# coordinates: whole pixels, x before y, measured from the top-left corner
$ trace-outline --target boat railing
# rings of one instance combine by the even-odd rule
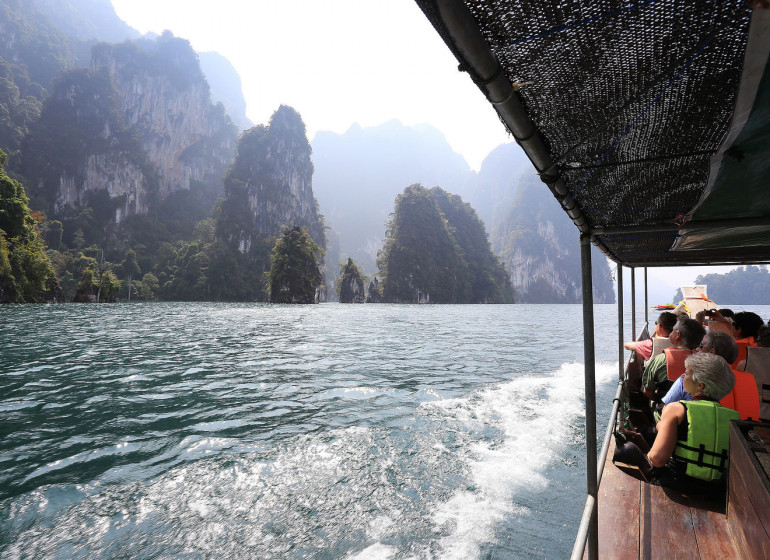
[[[571,556],[573,560],[582,557],[587,547],[589,560],[598,560],[598,491],[615,426],[631,362],[637,358],[632,351],[629,363],[625,365],[624,332],[624,308],[623,273],[622,266],[618,265],[617,272],[618,351],[618,384],[602,447],[597,455],[597,447],[595,364],[592,269],[590,245],[590,235],[580,235],[583,313],[585,407],[586,477],[586,502]],[[636,340],[636,327],[635,270],[631,267],[631,316],[632,340]],[[646,284],[647,276],[645,268],[645,325],[649,324],[647,311],[648,305]]]
[[[619,410],[624,386],[623,381],[618,381],[618,384],[615,396],[613,400],[613,406],[606,429],[603,443],[597,464],[597,488],[601,483],[604,467],[611,441],[613,436]],[[593,514],[596,510],[596,497],[589,494],[587,497],[583,513],[571,555],[571,560],[577,560],[583,557],[588,537]]]

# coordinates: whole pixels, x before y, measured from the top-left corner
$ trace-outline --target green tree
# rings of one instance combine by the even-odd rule
[[[104,270],[100,276],[100,288],[98,298],[100,302],[114,302],[118,293],[120,292],[121,283],[112,270]]]
[[[268,275],[268,281],[270,292],[270,301],[274,303],[315,303],[317,291],[321,284],[322,277],[318,263],[319,259],[322,255],[322,251],[312,239],[306,229],[298,227],[294,227],[285,230],[276,242],[272,254],[272,262]]]
[[[383,281],[383,296],[386,302],[405,303],[427,302],[440,303],[456,303],[468,301],[470,290],[468,266],[462,256],[461,248],[451,234],[448,223],[430,192],[418,183],[406,188],[402,194],[396,197],[394,212],[386,227],[386,242],[378,257],[378,264]]]
[[[49,249],[59,251],[61,248],[63,233],[63,223],[57,220],[47,221],[43,236],[44,240]]]
[[[9,178],[4,169],[7,156],[0,149],[0,302],[36,302],[57,300],[61,292],[50,261],[45,252],[43,243],[39,236],[36,220],[30,215],[27,198],[22,184]]]
[[[138,297],[143,300],[149,301],[155,299],[155,293],[159,287],[159,282],[157,277],[151,273],[146,273],[139,284],[138,289]]]
[[[131,290],[132,278],[137,276],[142,272],[137,261],[135,250],[128,250],[122,263],[120,264],[123,271],[123,275],[127,278],[128,286],[128,301],[131,301]]]
[[[95,293],[98,286],[96,279],[96,263],[94,260],[93,264],[84,269],[76,286],[76,290],[73,302],[88,303],[95,300]]]

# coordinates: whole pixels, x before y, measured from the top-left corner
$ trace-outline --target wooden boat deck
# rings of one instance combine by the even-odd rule
[[[605,463],[603,478],[599,489],[598,500],[599,513],[598,524],[599,557],[621,560],[632,559],[694,559],[737,558],[741,557],[730,534],[723,504],[715,504],[689,498],[678,492],[644,483],[621,471],[611,461],[614,450],[613,441]]]

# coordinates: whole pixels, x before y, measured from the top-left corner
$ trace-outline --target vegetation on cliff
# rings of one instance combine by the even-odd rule
[[[394,213],[387,225],[385,245],[378,256],[378,264],[383,283],[383,297],[386,302],[412,303],[417,302],[448,303],[513,303],[513,296],[509,279],[490,249],[483,226],[473,210],[459,198],[437,187],[429,190],[417,184],[408,187],[396,197]]]
[[[292,107],[282,106],[272,115],[269,125],[259,125],[243,133],[239,141],[235,160],[224,177],[225,197],[219,208],[216,223],[216,238],[221,244],[221,254],[235,263],[229,281],[240,286],[242,297],[248,295],[250,299],[266,300],[268,295],[263,284],[254,281],[270,269],[273,261],[275,240],[284,227],[304,228],[323,254],[325,247],[324,222],[312,193],[311,184],[313,169],[310,159],[311,149],[305,133],[305,126],[299,114]],[[258,286],[260,290],[254,295],[254,289]]]
[[[322,250],[312,239],[305,228],[295,227],[286,229],[278,239],[272,251],[272,261],[270,269],[267,275],[270,293],[270,302],[275,303],[291,303],[308,304],[317,302],[318,289],[321,285],[322,277],[318,263],[322,254]]]
[[[7,156],[0,150],[0,303],[13,302],[17,303],[51,301],[60,297],[60,290],[51,264],[46,254],[37,229],[38,222],[29,212],[28,201],[22,185],[8,176],[4,169]]]
[[[348,258],[347,263],[341,265],[340,274],[336,283],[337,293],[340,303],[364,303],[366,298],[364,290],[365,278],[362,274],[360,268],[353,262],[352,258]]]

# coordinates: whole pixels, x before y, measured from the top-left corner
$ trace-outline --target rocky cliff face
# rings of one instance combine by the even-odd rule
[[[343,268],[338,280],[339,286],[339,303],[364,303],[365,299],[364,282],[359,269],[354,263],[350,257],[347,263]]]
[[[578,232],[546,187],[533,175],[524,175],[521,180],[512,208],[493,235],[493,247],[500,256],[511,277],[517,303],[577,303],[582,301],[581,269]],[[615,299],[607,260],[597,248],[592,249],[594,303],[614,303]]]
[[[222,110],[211,103],[208,85],[201,72],[195,55],[187,41],[165,34],[154,43],[141,43],[146,47],[133,47],[129,44],[111,45],[97,45],[93,51],[93,65],[98,68],[107,68],[116,86],[124,126],[134,129],[138,133],[143,149],[157,170],[159,182],[159,196],[164,198],[174,191],[189,189],[192,181],[204,182],[218,181],[232,160],[237,136],[236,130]]]
[[[236,159],[225,178],[225,201],[222,208],[222,217],[218,224],[218,235],[245,254],[262,255],[266,238],[278,235],[283,227],[306,227],[316,245],[324,249],[326,244],[323,223],[314,198],[312,185],[313,167],[311,160],[311,150],[300,115],[291,107],[281,106],[272,116],[269,126],[260,125],[245,132],[240,139]]]
[[[106,190],[112,199],[116,199],[114,220],[118,222],[127,215],[148,213],[153,200],[162,200],[178,190],[189,190],[193,183],[205,184],[209,190],[222,191],[221,178],[232,160],[238,133],[222,107],[211,104],[208,87],[189,43],[167,33],[156,40],[115,45],[99,44],[94,47],[92,69],[71,71],[60,79],[45,106],[34,138],[27,143],[26,164],[29,176],[35,176],[39,188],[54,198],[52,205],[57,212],[84,205],[91,193]]]

